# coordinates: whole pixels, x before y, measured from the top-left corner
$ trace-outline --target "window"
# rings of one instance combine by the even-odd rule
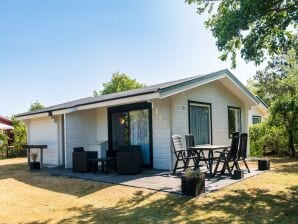
[[[189,101],[189,130],[190,134],[193,134],[195,139],[195,144],[199,145],[202,144],[212,144],[212,133],[211,112],[211,104],[191,101]]]
[[[238,107],[234,107],[228,106],[228,118],[229,138],[231,138],[233,132],[240,132],[241,130],[241,109]]]
[[[252,123],[255,124],[261,123],[261,116],[253,115],[252,118]]]

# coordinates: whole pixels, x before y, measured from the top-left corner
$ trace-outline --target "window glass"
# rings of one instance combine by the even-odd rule
[[[189,108],[189,125],[190,133],[194,135],[195,140],[195,144],[199,145],[204,144],[211,144],[211,117],[210,112],[211,114],[211,108],[209,104],[190,103]]]
[[[228,107],[228,115],[229,133],[229,137],[232,137],[232,133],[235,132],[241,132],[241,112],[240,108],[230,107]]]
[[[261,117],[259,116],[253,116],[252,119],[252,123],[255,124],[261,123]]]

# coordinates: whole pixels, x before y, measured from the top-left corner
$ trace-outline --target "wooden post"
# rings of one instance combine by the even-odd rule
[[[27,148],[27,155],[28,165],[30,165],[30,148]]]
[[[42,169],[43,166],[43,149],[41,146],[40,151],[41,155],[40,156],[40,165]]]

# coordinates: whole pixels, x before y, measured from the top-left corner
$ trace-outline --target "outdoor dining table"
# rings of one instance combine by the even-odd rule
[[[207,160],[210,176],[214,175],[212,170],[213,166],[213,162],[216,158],[214,156],[214,152],[216,151],[220,151],[225,150],[229,148],[230,148],[230,146],[220,145],[196,145],[192,147],[190,147],[191,150],[202,151],[203,155],[204,153],[204,151],[208,151],[208,158]]]

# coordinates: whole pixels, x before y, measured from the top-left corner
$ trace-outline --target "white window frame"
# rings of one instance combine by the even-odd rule
[[[234,111],[235,115],[235,132],[241,132],[242,127],[241,114],[241,108],[239,107],[232,106],[228,106],[228,135],[230,139],[232,137],[232,133],[230,133],[230,126],[229,115],[229,111]],[[238,113],[237,113],[239,110],[239,114],[240,126],[238,123]]]
[[[188,107],[189,113],[188,117],[189,115],[189,123],[190,121],[190,106],[204,107],[208,108],[209,114],[209,144],[205,144],[207,145],[211,145],[213,144],[212,133],[212,107],[211,103],[198,102],[194,101],[189,101],[189,105]],[[190,131],[190,123],[189,125],[189,133]]]
[[[261,116],[257,115],[253,115],[252,118],[252,124],[255,125],[253,124],[258,124],[262,122],[262,120]],[[259,119],[259,122],[258,123],[254,123],[254,119],[257,118]]]

